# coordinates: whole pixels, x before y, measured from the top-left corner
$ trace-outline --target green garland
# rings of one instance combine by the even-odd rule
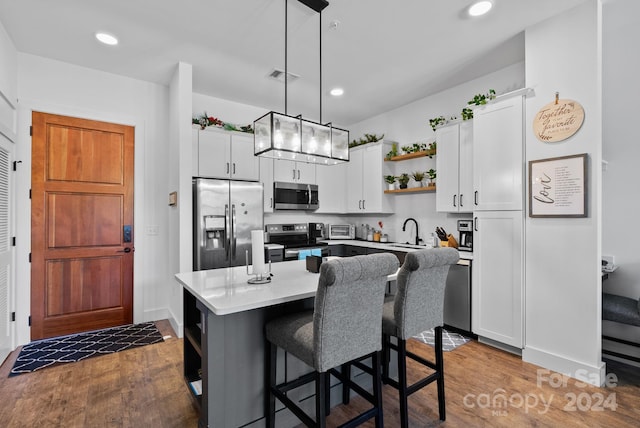
[[[229,122],[224,122],[221,120],[212,116],[209,116],[205,111],[202,116],[192,117],[192,124],[200,125],[201,129],[205,129],[207,126],[214,126],[229,131],[235,131],[249,133],[254,133],[254,131],[251,124],[243,126],[238,126]]]

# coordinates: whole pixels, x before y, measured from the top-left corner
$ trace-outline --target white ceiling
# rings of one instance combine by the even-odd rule
[[[285,112],[284,84],[266,78],[273,68],[284,68],[284,0],[55,0],[0,0],[0,20],[19,51],[148,81],[167,85],[178,61],[193,64],[193,92]],[[323,97],[322,120],[346,126],[520,61],[524,59],[523,29],[586,0],[494,0],[494,8],[487,16],[474,20],[465,17],[464,10],[473,0],[329,0],[330,4],[322,13]],[[288,33],[288,70],[302,77],[288,86],[287,113],[315,120],[320,120],[319,45],[319,15],[295,0],[289,0]],[[103,46],[93,38],[96,31],[110,32],[120,39],[118,47]],[[328,90],[334,86],[342,86],[346,93],[340,98],[329,97]],[[328,29],[333,20],[341,22],[336,29]]]

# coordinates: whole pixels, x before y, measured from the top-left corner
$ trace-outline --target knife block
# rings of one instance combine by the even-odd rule
[[[458,248],[458,243],[454,236],[450,234],[446,237],[448,238],[447,241],[440,241],[440,247],[447,247]]]

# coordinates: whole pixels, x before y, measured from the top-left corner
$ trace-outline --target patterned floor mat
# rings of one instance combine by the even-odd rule
[[[443,351],[451,351],[462,345],[472,340],[460,334],[448,331],[443,329],[442,335],[443,347]],[[416,339],[433,347],[435,342],[434,337],[434,330],[430,329],[419,334],[413,337]]]
[[[129,325],[36,341],[24,346],[16,360],[9,374],[11,376],[32,372],[43,368],[62,363],[76,362],[87,358],[121,351],[154,343],[162,342],[163,338],[153,322]]]

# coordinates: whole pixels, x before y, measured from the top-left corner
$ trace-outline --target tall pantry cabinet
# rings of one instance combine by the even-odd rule
[[[474,191],[473,197],[474,227],[474,258],[472,266],[472,331],[479,336],[521,349],[524,345],[524,200],[523,194],[524,172],[524,95],[507,95],[474,110],[473,137],[473,159]]]

